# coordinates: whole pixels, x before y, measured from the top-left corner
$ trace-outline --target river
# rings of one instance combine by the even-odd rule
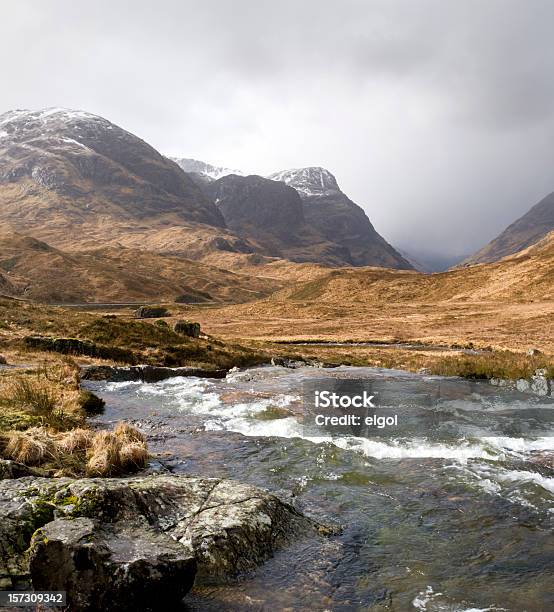
[[[107,401],[106,413],[94,419],[102,426],[124,419],[136,424],[148,437],[149,446],[173,472],[231,478],[267,488],[317,520],[342,525],[342,534],[328,538],[303,540],[278,553],[256,572],[234,585],[196,588],[185,600],[189,610],[335,610],[469,612],[500,610],[538,612],[554,611],[554,536],[554,474],[533,459],[553,449],[554,399],[526,395],[478,381],[432,377],[391,370],[345,367],[331,369],[266,367],[229,373],[226,379],[175,378],[153,384],[89,382],[85,385]],[[441,427],[402,432],[395,438],[336,436],[306,428],[302,422],[302,386],[307,380],[327,377],[371,380],[376,392],[403,415],[432,413],[440,418]]]

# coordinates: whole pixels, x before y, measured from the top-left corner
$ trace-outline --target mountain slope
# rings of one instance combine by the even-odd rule
[[[471,257],[463,261],[461,265],[492,262],[522,250],[536,243],[554,229],[554,192],[547,196],[521,217],[504,230],[500,235]]]
[[[44,302],[95,302],[174,301],[178,299],[183,302],[239,302],[264,296],[283,286],[283,282],[276,279],[260,278],[246,274],[236,274],[211,266],[178,257],[165,256],[142,250],[119,247],[109,247],[74,253],[66,253],[34,238],[11,232],[0,232],[0,292]]]
[[[552,288],[554,284],[554,231],[534,246],[500,261],[429,275],[407,271],[378,268],[344,268],[320,273],[302,282],[292,284],[262,300],[216,309],[197,310],[194,314],[208,332],[226,338],[303,341],[317,339],[340,341],[422,342],[433,345],[466,345],[471,342],[478,346],[527,350],[532,347],[554,354],[554,304]],[[343,359],[352,359],[357,348],[345,348]],[[310,347],[303,347],[304,354],[313,355]]]
[[[224,228],[223,218],[215,206],[205,198],[195,183],[173,162],[164,157],[144,141],[100,117],[79,111],[49,109],[40,111],[11,111],[0,116],[0,220],[22,231],[56,223],[62,233],[78,225],[116,220],[153,222],[170,213],[183,222],[202,223]]]
[[[363,209],[350,200],[340,189],[335,178],[328,170],[318,167],[309,167],[278,172],[268,176],[273,180],[282,181],[297,190],[303,202],[304,213],[307,223],[316,229],[328,239],[348,249],[352,264],[356,266],[378,266],[402,269],[413,269],[412,265],[377,233]]]
[[[255,175],[247,176],[228,175],[206,185],[204,191],[218,207],[222,214],[228,227],[244,238],[259,245],[260,251],[266,255],[282,257],[299,262],[319,262],[334,265],[351,264],[349,250],[328,240],[305,220],[302,200],[296,190],[279,181],[275,181]]]

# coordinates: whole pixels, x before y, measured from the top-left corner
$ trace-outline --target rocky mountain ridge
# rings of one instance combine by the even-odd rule
[[[12,222],[16,229],[25,230],[31,225],[43,222],[54,211],[64,220],[76,225],[97,216],[142,220],[171,213],[184,220],[224,227],[223,218],[215,206],[205,198],[197,186],[174,162],[170,161],[141,139],[101,117],[80,111],[54,108],[40,111],[16,110],[0,115],[0,201],[2,205],[2,220]]]
[[[363,209],[347,197],[340,189],[335,177],[326,169],[319,167],[308,167],[278,172],[269,176],[274,180],[279,180],[296,189],[302,200],[306,222],[330,240],[349,250],[351,263],[355,266],[378,266],[401,269],[413,269],[412,264],[387,242],[375,229]]]
[[[502,233],[480,250],[459,265],[468,265],[498,261],[504,257],[514,254],[538,242],[554,229],[554,192],[549,194],[522,216],[506,228]]]

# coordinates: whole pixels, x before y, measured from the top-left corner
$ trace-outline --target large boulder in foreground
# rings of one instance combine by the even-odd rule
[[[122,610],[175,609],[193,585],[196,572],[196,561],[191,549],[176,542],[163,534],[149,530],[147,534],[139,528],[115,529],[108,525],[103,526],[91,518],[60,518],[49,523],[34,534],[31,546],[30,567],[34,590],[52,590],[62,588],[66,590],[73,609],[80,610]]]
[[[104,609],[103,601],[121,601],[119,609],[138,609],[133,597],[125,603],[128,593],[135,588],[143,610],[147,601],[161,602],[172,589],[181,598],[196,579],[196,583],[222,583],[231,581],[268,559],[276,549],[297,537],[317,534],[319,526],[274,496],[254,487],[226,480],[171,475],[105,479],[54,479],[31,477],[0,481],[0,588],[23,587],[31,582],[35,588],[45,590],[67,590],[69,602],[75,610]]]

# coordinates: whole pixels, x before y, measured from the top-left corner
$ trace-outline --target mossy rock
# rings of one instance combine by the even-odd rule
[[[105,401],[97,396],[93,393],[87,390],[81,390],[79,399],[81,407],[86,413],[88,415],[94,415],[103,414],[105,406]]]
[[[132,351],[121,347],[105,345],[99,345],[92,341],[87,339],[69,338],[56,338],[45,336],[26,336],[23,340],[27,348],[37,350],[54,352],[72,355],[81,355],[95,357],[128,363],[136,363],[136,357]]]
[[[166,317],[170,314],[165,307],[157,306],[142,306],[135,311],[135,318],[153,318]]]
[[[180,320],[175,323],[173,329],[175,332],[189,337],[198,338],[200,335],[201,328],[199,323],[184,320]]]

